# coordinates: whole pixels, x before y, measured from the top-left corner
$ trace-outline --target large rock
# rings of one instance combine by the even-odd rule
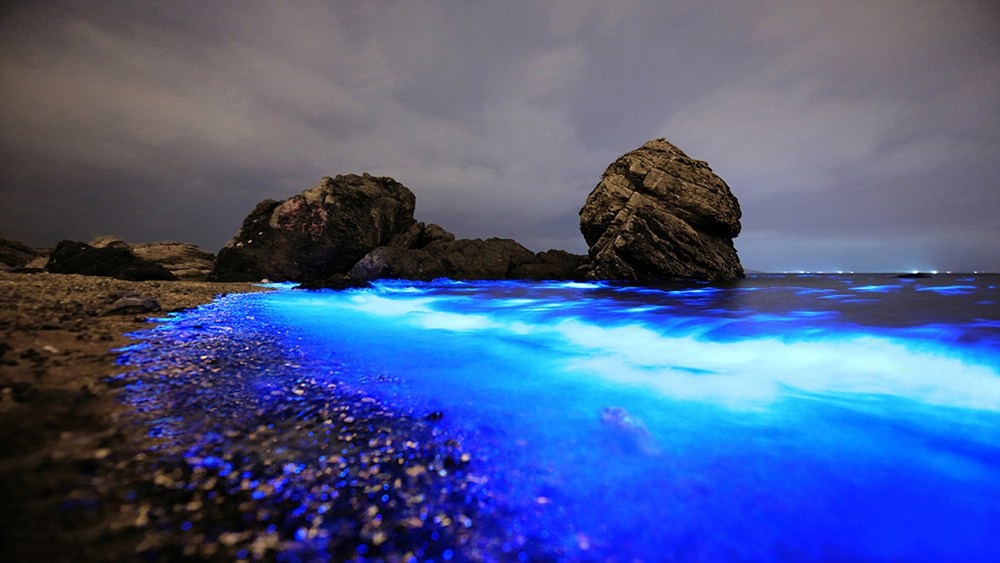
[[[534,279],[572,279],[576,270],[586,257],[555,250],[536,254],[513,240],[509,239],[490,238],[486,240],[476,239],[440,240],[419,248],[379,247],[370,252],[351,269],[348,275],[353,279],[369,281],[380,279],[402,279],[427,281],[439,278],[470,280]]]
[[[117,246],[111,246],[96,248],[82,242],[62,240],[51,253],[46,269],[53,273],[105,276],[134,281],[157,280],[173,280],[177,279],[170,271],[159,265],[139,258],[128,248]]]
[[[0,238],[0,269],[5,270],[22,267],[27,265],[44,254],[43,252],[28,246],[18,241],[4,238]]]
[[[241,230],[219,253],[210,279],[220,281],[253,281],[265,278],[275,281],[306,281],[326,279],[334,274],[347,272],[362,257],[376,247],[388,245],[397,236],[408,231],[416,223],[413,217],[415,198],[409,189],[390,178],[365,175],[325,177],[320,184],[284,201],[265,200],[259,204],[244,221]]]
[[[206,279],[213,269],[215,261],[215,255],[192,244],[172,241],[157,242],[135,245],[131,247],[132,252],[137,256],[150,262],[158,264],[170,271],[179,279],[190,281],[201,281]]]
[[[596,279],[649,281],[682,278],[720,280],[744,276],[732,239],[739,234],[741,213],[738,202],[724,181],[712,172],[707,163],[689,158],[678,148],[661,138],[626,154],[610,165],[580,211],[581,230],[590,248],[589,254],[594,266],[588,277]]]
[[[168,241],[131,245],[122,239],[114,236],[103,235],[97,237],[89,242],[89,246],[96,248],[120,248],[129,250],[138,257],[149,262],[161,265],[172,273],[179,279],[189,281],[202,281],[206,279],[213,268],[215,260],[215,255],[200,248],[193,244]]]

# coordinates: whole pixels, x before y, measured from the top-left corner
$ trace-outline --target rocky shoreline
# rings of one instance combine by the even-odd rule
[[[132,542],[127,533],[129,515],[121,512],[121,507],[86,502],[91,479],[102,461],[135,440],[114,422],[126,408],[116,403],[117,389],[109,378],[128,369],[115,364],[117,355],[113,350],[130,344],[128,333],[151,327],[148,319],[204,304],[221,294],[265,290],[245,283],[218,283],[167,281],[135,282],[96,276],[0,273],[0,488],[0,528],[3,534],[2,548],[4,561],[96,561],[129,559]],[[101,315],[125,294],[139,294],[157,300],[161,311],[136,313],[127,309]]]
[[[561,547],[516,533],[516,519],[531,518],[531,507],[519,507],[516,513],[476,470],[477,456],[436,426],[443,414],[394,411],[367,396],[364,389],[337,381],[330,366],[313,366],[263,321],[252,300],[229,294],[226,306],[210,305],[171,321],[169,331],[152,331],[157,316],[206,304],[219,295],[267,290],[250,284],[165,281],[132,282],[94,276],[0,273],[0,334],[6,343],[0,356],[0,475],[2,554],[3,561],[235,561],[424,560],[500,561],[515,557],[536,561],[558,560]],[[155,315],[113,305],[131,293],[163,305]]]
[[[731,240],[740,230],[738,201],[708,166],[659,138],[625,155],[609,167],[581,211],[581,231],[591,249],[587,257],[556,250],[535,253],[511,239],[459,239],[441,227],[414,219],[415,194],[391,178],[351,175],[324,178],[320,184],[284,201],[261,201],[217,257],[193,245],[173,242],[132,245],[114,237],[100,237],[88,243],[65,240],[49,251],[0,238],[0,523],[3,561],[234,560],[340,560],[363,556],[398,562],[427,555],[478,561],[507,559],[511,550],[534,561],[558,558],[550,547],[497,527],[505,509],[475,477],[474,457],[437,431],[430,416],[387,411],[358,390],[307,377],[275,359],[294,353],[261,331],[260,322],[242,326],[239,317],[226,318],[228,333],[214,334],[194,326],[188,345],[168,339],[153,342],[151,354],[129,353],[131,363],[147,362],[140,376],[127,375],[115,351],[133,342],[126,334],[150,328],[149,318],[208,304],[219,295],[267,290],[249,283],[263,279],[304,282],[309,289],[358,287],[377,279],[612,279],[616,280],[727,279],[744,275]],[[181,429],[178,439],[150,441],[151,424],[164,420]],[[283,373],[264,401],[256,392],[268,383],[268,370]],[[313,432],[326,426],[322,445]],[[162,394],[142,395],[142,389],[160,389]],[[328,477],[338,471],[333,492]]]

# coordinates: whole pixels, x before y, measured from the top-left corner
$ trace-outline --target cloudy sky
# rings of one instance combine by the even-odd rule
[[[585,253],[577,213],[609,163],[649,140],[663,136],[694,158],[704,160],[728,183],[743,208],[743,233],[735,242],[745,268],[759,270],[1000,270],[1000,9],[993,0],[485,1],[215,1],[3,2],[0,13],[0,235],[38,246],[114,233],[133,243],[180,239],[216,252],[237,231],[244,216],[263,198],[284,199],[318,183],[322,176],[364,172],[392,176],[417,194],[417,220],[438,223],[462,238],[512,237],[536,251],[558,248]]]

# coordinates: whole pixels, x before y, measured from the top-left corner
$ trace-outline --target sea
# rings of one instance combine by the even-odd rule
[[[289,368],[316,378],[330,378],[394,410],[430,419],[471,455],[477,477],[508,519],[497,527],[511,537],[500,546],[512,561],[530,559],[517,546],[527,540],[547,544],[566,561],[864,561],[877,562],[1000,561],[1000,274],[959,274],[901,277],[894,274],[760,274],[724,283],[683,282],[641,285],[609,282],[453,281],[416,282],[383,280],[366,289],[308,291],[273,283],[274,292],[224,296],[209,306],[180,313],[153,329],[160,344],[173,338],[191,346],[190,326],[212,326],[217,331],[278,335],[280,346],[305,359]],[[260,373],[274,373],[263,358]]]

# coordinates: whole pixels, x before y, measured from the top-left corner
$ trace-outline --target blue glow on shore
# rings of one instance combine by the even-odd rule
[[[524,515],[509,528],[530,537],[544,537],[574,560],[771,561],[987,561],[1000,553],[1000,334],[994,277],[912,281],[881,276],[757,276],[735,284],[638,287],[607,283],[477,282],[379,282],[373,288],[338,292],[287,290],[239,297],[257,303],[259,320],[287,332],[287,346],[300,349],[318,365],[365,367],[335,372],[339,381],[361,388],[383,402],[418,415],[443,412],[440,422],[475,458],[474,468],[513,514]]]
[[[790,276],[721,287],[638,288],[604,283],[379,283],[374,289],[339,292],[284,292],[267,296],[270,310],[297,328],[314,353],[356,358],[398,379],[370,386],[384,400],[419,411],[443,411],[450,430],[465,433],[467,444],[484,456],[488,477],[508,491],[507,503],[550,509],[522,526],[552,529],[553,538],[588,558],[664,557],[679,560],[782,560],[782,549],[794,560],[844,559],[930,561],[1000,552],[1000,487],[1000,340],[995,313],[953,299],[992,296],[993,290],[973,285],[928,285]],[[626,411],[628,424],[609,422],[608,408]],[[964,308],[969,318],[955,318],[954,307]],[[890,303],[906,290],[905,303]]]

